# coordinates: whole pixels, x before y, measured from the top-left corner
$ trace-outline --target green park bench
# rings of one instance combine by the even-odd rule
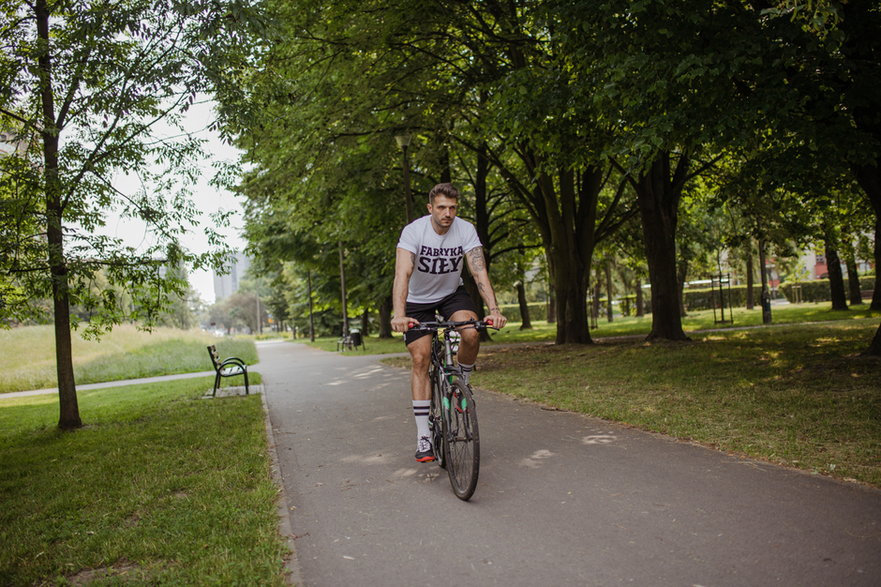
[[[215,345],[209,345],[207,348],[213,364],[214,369],[216,373],[212,396],[216,396],[216,393],[220,386],[221,378],[243,375],[244,379],[246,396],[249,394],[249,388],[247,367],[243,360],[237,357],[232,357],[226,358],[221,361]]]

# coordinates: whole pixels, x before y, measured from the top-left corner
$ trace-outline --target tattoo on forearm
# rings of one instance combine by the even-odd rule
[[[470,261],[472,271],[481,271],[486,269],[486,267],[483,252],[483,247],[476,247],[468,252],[468,257]]]

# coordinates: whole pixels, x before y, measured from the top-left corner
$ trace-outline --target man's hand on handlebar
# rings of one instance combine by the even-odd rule
[[[493,308],[490,313],[484,318],[484,322],[491,326],[495,329],[501,329],[507,324],[507,319],[497,308]]]
[[[408,331],[411,327],[412,328],[420,323],[418,321],[412,318],[405,316],[400,317],[396,317],[391,320],[392,331],[396,332],[403,333]]]

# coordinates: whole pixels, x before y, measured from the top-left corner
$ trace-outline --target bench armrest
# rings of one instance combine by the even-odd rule
[[[223,360],[219,365],[218,369],[222,369],[229,365],[235,365],[240,367],[246,370],[247,367],[244,361],[237,357],[230,357]]]

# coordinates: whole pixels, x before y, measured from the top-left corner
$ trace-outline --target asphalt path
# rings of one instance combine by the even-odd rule
[[[383,366],[376,356],[342,356],[287,342],[258,344],[265,395],[289,512],[299,578],[305,586],[397,585],[703,585],[881,585],[881,491],[765,464],[575,414],[548,410],[498,394],[477,391],[482,458],[478,488],[470,503],[457,500],[445,472],[435,465],[414,462],[415,436],[406,370]]]

